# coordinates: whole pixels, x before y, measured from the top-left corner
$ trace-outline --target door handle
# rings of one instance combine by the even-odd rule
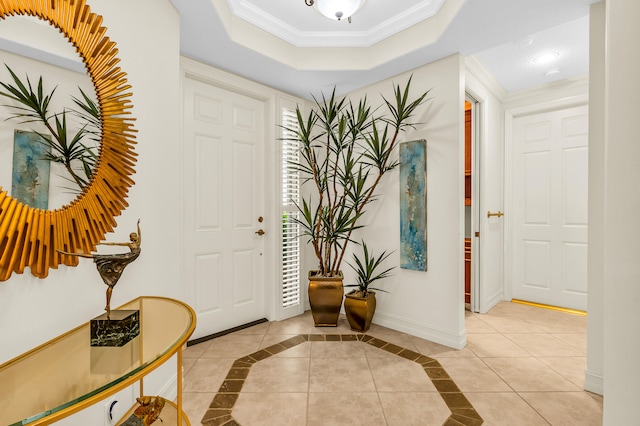
[[[257,234],[260,236],[264,235],[265,233],[266,232],[262,229],[260,229],[254,233]]]
[[[498,213],[493,213],[490,211],[487,212],[487,217],[489,218],[493,216],[501,217],[505,214],[500,211],[496,212]]]

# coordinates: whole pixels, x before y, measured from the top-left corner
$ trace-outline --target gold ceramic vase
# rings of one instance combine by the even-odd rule
[[[308,279],[309,279],[308,295],[315,326],[320,327],[337,326],[338,319],[342,303],[342,299],[344,294],[343,281],[343,276],[341,272],[335,277],[316,277],[317,271],[309,271]]]
[[[369,329],[376,307],[376,303],[375,292],[369,291],[366,297],[361,297],[355,296],[356,290],[354,290],[345,295],[344,303],[346,316],[352,330],[359,332],[365,332]]]

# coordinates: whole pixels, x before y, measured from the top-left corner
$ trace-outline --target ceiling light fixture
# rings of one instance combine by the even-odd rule
[[[340,21],[345,18],[351,23],[351,16],[361,8],[365,0],[305,0],[305,4],[308,6],[315,6],[318,11],[327,18]]]
[[[547,64],[553,61],[559,57],[561,53],[557,52],[549,52],[538,56],[533,59],[533,63],[538,64]]]

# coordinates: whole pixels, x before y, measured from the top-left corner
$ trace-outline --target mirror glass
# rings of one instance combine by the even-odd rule
[[[39,79],[42,79],[43,98],[53,93],[47,108],[49,129],[43,121],[27,117],[18,117],[18,114],[34,113],[33,109],[23,110],[24,104],[4,96],[0,96],[0,186],[12,196],[31,207],[52,210],[60,208],[74,200],[86,185],[94,168],[100,141],[99,116],[87,112],[76,100],[88,107],[97,106],[97,97],[92,83],[78,54],[62,33],[47,22],[34,17],[17,15],[9,17],[0,23],[0,82],[19,88],[7,66],[28,89],[27,78],[33,90],[37,95]],[[66,124],[63,131],[56,124],[56,117],[58,122]],[[0,92],[9,93],[6,87],[0,87]],[[42,137],[48,138],[48,142],[43,142]]]

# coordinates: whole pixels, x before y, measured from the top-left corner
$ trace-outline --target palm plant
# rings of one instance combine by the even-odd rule
[[[357,280],[356,284],[345,285],[345,287],[359,287],[355,292],[354,296],[365,298],[373,290],[388,293],[387,291],[379,288],[371,287],[372,283],[385,278],[391,275],[390,273],[395,267],[395,265],[380,272],[378,270],[382,264],[393,252],[384,251],[378,256],[372,255],[363,240],[362,244],[363,258],[361,258],[355,253],[353,253],[353,258],[355,265],[347,262],[349,266],[353,269],[356,274]]]
[[[301,217],[295,221],[300,225],[302,235],[307,237],[312,246],[318,262],[316,276],[336,277],[341,275],[340,268],[353,232],[361,227],[358,223],[369,204],[376,199],[376,190],[383,176],[398,165],[393,153],[399,142],[400,133],[415,125],[409,122],[418,107],[425,101],[428,91],[410,101],[409,94],[411,81],[411,77],[403,89],[394,85],[394,99],[388,100],[383,97],[386,113],[380,113],[370,106],[366,97],[355,104],[345,98],[337,98],[334,89],[329,99],[323,95],[321,100],[314,98],[315,106],[305,118],[300,108],[296,109],[298,128],[285,128],[296,136],[285,139],[299,143],[299,160],[290,165],[300,173],[302,183],[309,182],[315,187],[312,195],[297,205]]]
[[[3,105],[12,110],[12,115],[6,119],[19,119],[21,124],[38,122],[44,125],[49,134],[36,131],[42,142],[48,146],[49,150],[44,159],[52,162],[61,163],[65,168],[77,186],[81,190],[89,183],[98,157],[97,152],[97,143],[100,139],[100,130],[101,126],[100,111],[95,102],[80,88],[81,98],[72,97],[73,102],[80,110],[64,110],[59,113],[50,113],[49,107],[56,89],[48,93],[44,92],[42,76],[39,80],[35,91],[28,76],[25,83],[5,64],[13,80],[13,83],[0,82],[4,91],[0,90],[0,94],[18,103]],[[68,112],[78,116],[84,124],[75,130],[68,124],[67,117]],[[87,138],[93,141],[92,145],[84,144]]]

